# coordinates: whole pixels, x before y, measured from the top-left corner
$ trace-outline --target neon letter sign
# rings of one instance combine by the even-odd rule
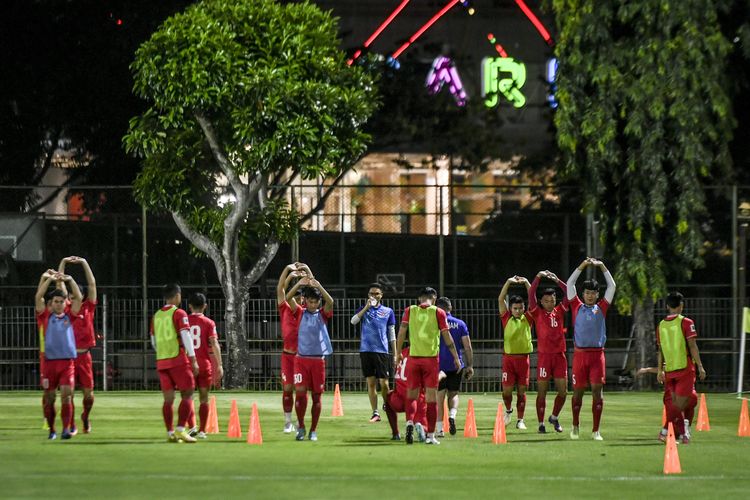
[[[444,56],[438,56],[433,62],[430,70],[427,76],[426,85],[430,94],[434,95],[442,90],[443,85],[447,83],[450,91],[459,107],[466,105],[467,96],[456,68],[452,61],[448,58]]]
[[[507,58],[500,57],[496,58],[484,58],[482,64],[482,92],[485,97],[485,105],[488,107],[494,107],[498,105],[498,96],[501,94],[512,103],[514,107],[519,108],[525,105],[526,99],[520,89],[524,84],[526,79],[526,70],[524,64],[512,58],[506,57]]]

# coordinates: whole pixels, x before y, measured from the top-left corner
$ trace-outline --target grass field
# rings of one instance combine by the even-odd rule
[[[0,497],[183,498],[439,498],[644,498],[740,498],[747,494],[750,478],[750,438],[736,437],[740,403],[733,395],[711,394],[707,395],[711,432],[693,432],[693,443],[678,448],[683,472],[679,477],[662,475],[664,448],[656,439],[661,419],[660,393],[607,393],[602,426],[603,443],[590,440],[590,397],[585,397],[580,441],[569,440],[570,399],[561,416],[564,434],[536,434],[534,396],[530,393],[527,413],[528,431],[519,431],[509,425],[506,445],[490,444],[499,395],[462,395],[458,435],[444,438],[440,447],[391,441],[387,422],[369,424],[369,404],[364,393],[343,393],[344,417],[331,418],[332,393],[325,394],[318,442],[296,442],[292,436],[282,433],[281,393],[216,392],[221,433],[194,445],[166,443],[159,392],[98,393],[92,416],[93,434],[75,436],[71,441],[48,441],[42,423],[39,392],[6,392],[0,398]],[[247,445],[245,435],[253,401],[259,406],[264,442],[262,446]],[[225,435],[232,398],[238,401],[244,439],[229,440]],[[463,438],[462,430],[468,396],[475,402],[479,439]]]

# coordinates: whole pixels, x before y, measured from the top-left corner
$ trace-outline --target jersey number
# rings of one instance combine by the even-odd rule
[[[547,373],[546,368],[542,367],[539,367],[538,373],[539,371],[539,377],[545,378],[547,377]]]
[[[194,325],[190,327],[190,334],[192,338],[192,341],[194,349],[199,349],[201,346],[201,329],[199,325]]]
[[[550,316],[550,326],[554,328],[558,326],[557,318],[554,316]]]
[[[397,368],[397,372],[395,378],[395,379],[399,379],[406,382],[407,378],[405,372],[406,368],[406,364],[409,358],[404,358],[401,362],[399,367]]]
[[[295,373],[294,376],[294,383],[297,384],[301,384],[302,382],[302,374],[300,373]]]

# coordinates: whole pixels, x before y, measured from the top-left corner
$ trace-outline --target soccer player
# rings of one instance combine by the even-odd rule
[[[165,304],[153,317],[151,327],[151,341],[156,353],[156,365],[164,400],[162,411],[169,442],[195,443],[196,439],[188,434],[185,428],[193,408],[192,397],[195,385],[195,378],[200,370],[195,355],[188,316],[184,310],[178,307],[182,299],[180,286],[176,284],[168,284],[163,287],[163,296]],[[176,388],[181,392],[181,401],[178,408],[178,424],[175,430],[173,426],[173,406]]]
[[[45,415],[49,429],[49,439],[56,439],[55,422],[56,415],[55,408],[56,391],[59,387],[61,393],[61,412],[63,427],[61,439],[69,439],[74,435],[69,431],[73,424],[72,396],[75,385],[75,361],[76,356],[75,339],[71,318],[80,311],[82,299],[81,292],[73,279],[68,275],[48,270],[42,275],[35,296],[35,309],[40,336],[40,348],[44,356],[44,366],[42,382],[45,396]],[[66,306],[66,293],[59,289],[53,290],[49,295],[49,300],[45,302],[45,293],[52,281],[65,281],[71,289],[71,305]]]
[[[445,312],[449,329],[461,363],[461,369],[456,370],[449,350],[441,336],[439,359],[439,379],[437,408],[436,437],[444,437],[443,420],[443,409],[447,391],[449,414],[449,434],[456,435],[455,417],[456,418],[459,400],[458,395],[462,378],[469,380],[473,377],[473,352],[468,329],[464,321],[452,316],[452,303],[448,297],[439,297],[436,302],[436,306]]]
[[[698,396],[693,382],[692,390],[687,407],[683,411],[684,416],[685,434],[689,440],[691,437],[690,428],[693,422],[695,409],[698,404]],[[672,398],[672,394],[669,385],[665,384],[663,398],[663,402],[665,413],[669,404],[671,404]],[[660,370],[656,367],[644,367],[637,370],[635,376],[641,376],[647,373],[658,374]],[[668,433],[668,422],[665,421],[659,435],[659,440],[665,443]]]
[[[407,395],[406,416],[407,420],[405,441],[409,445],[413,444],[414,423],[420,389],[424,388],[427,405],[427,419],[428,431],[425,444],[441,444],[434,436],[437,413],[437,395],[439,364],[438,356],[439,350],[439,341],[441,334],[453,358],[455,369],[460,370],[461,364],[448,326],[445,312],[433,305],[437,297],[437,293],[433,288],[427,287],[422,289],[419,295],[419,305],[412,305],[405,310],[400,325],[397,341],[398,363],[402,358],[403,346],[408,332],[410,347],[410,358],[406,370],[408,391]]]
[[[372,411],[371,423],[380,422],[381,418],[378,409],[377,383],[380,386],[384,403],[389,392],[389,376],[390,368],[396,366],[395,335],[395,326],[396,322],[394,310],[381,304],[383,292],[380,284],[374,283],[369,286],[367,301],[364,306],[359,308],[350,321],[353,326],[361,323],[360,357],[363,375],[367,379],[368,393]],[[393,355],[389,357],[389,348]]]
[[[86,296],[78,313],[72,316],[72,323],[75,337],[77,356],[75,360],[75,386],[83,389],[83,411],[81,415],[84,433],[91,433],[91,426],[89,417],[94,401],[94,389],[93,366],[90,350],[96,346],[94,327],[94,319],[97,302],[97,292],[95,276],[85,258],[75,256],[71,256],[62,259],[58,267],[58,272],[64,275],[66,264],[80,264],[83,268],[87,280]],[[77,431],[74,418],[71,428],[71,432],[74,436]],[[60,281],[58,285],[63,291],[67,293],[64,282]],[[73,396],[71,401],[74,409]]]
[[[397,418],[397,413],[405,412],[407,397],[407,381],[406,368],[409,358],[409,347],[405,347],[402,351],[401,361],[398,364],[394,374],[395,386],[395,390],[390,390],[385,400],[384,407],[392,433],[392,440],[400,440],[401,438],[399,431]],[[421,428],[427,428],[426,403],[423,389],[419,394],[417,401],[417,407],[414,419]],[[424,440],[424,437],[420,435],[420,440]]]
[[[573,272],[567,282],[567,296],[570,303],[572,324],[574,328],[574,348],[572,381],[574,393],[572,399],[573,422],[570,435],[571,439],[579,439],[579,418],[585,389],[590,385],[593,399],[592,404],[593,421],[592,438],[598,441],[603,440],[599,430],[603,406],[603,388],[606,378],[606,370],[604,348],[606,341],[606,314],[616,292],[616,285],[611,274],[600,260],[588,257]],[[583,284],[583,301],[577,295],[576,282],[582,271],[589,266],[595,266],[601,270],[608,285],[603,299],[599,300],[599,284],[595,279],[585,280]]]
[[[516,408],[518,412],[516,425],[516,429],[527,430],[524,420],[526,398],[526,391],[529,383],[530,361],[529,356],[533,349],[531,339],[531,329],[534,319],[525,309],[525,305],[522,298],[517,295],[510,296],[506,304],[509,287],[513,285],[525,285],[527,292],[531,285],[526,278],[514,276],[507,279],[498,297],[498,307],[503,329],[502,387],[503,391],[503,399],[505,407],[504,422],[506,426],[512,421],[512,403],[513,389],[517,386],[517,401]]]
[[[536,408],[538,420],[538,433],[546,433],[544,417],[546,406],[546,394],[549,387],[549,379],[553,379],[557,391],[552,412],[549,418],[549,422],[557,433],[564,432],[559,421],[559,414],[565,402],[567,393],[567,365],[564,323],[565,313],[568,309],[567,289],[566,284],[550,271],[540,271],[533,281],[529,290],[529,312],[533,318],[536,330],[538,358],[537,367],[537,380],[538,392],[536,400]],[[563,293],[563,302],[558,305],[555,289],[550,287],[543,290],[541,297],[541,307],[538,306],[536,292],[542,278],[547,278],[557,283]]]
[[[332,354],[333,350],[328,331],[327,324],[333,315],[334,300],[331,296],[316,279],[311,278],[304,291],[305,307],[299,316],[298,325],[298,348],[295,360],[295,370],[294,377],[296,393],[295,408],[298,420],[296,440],[301,441],[305,438],[305,428],[304,419],[306,412],[308,400],[307,394],[308,390],[312,391],[311,425],[308,439],[312,441],[318,441],[316,429],[321,411],[321,396],[325,389],[325,357]],[[321,309],[321,298],[324,304]]]
[[[201,293],[195,293],[190,298],[188,302],[190,313],[188,317],[192,342],[199,369],[196,385],[199,391],[199,405],[200,426],[195,437],[206,440],[206,426],[208,419],[209,407],[208,403],[209,395],[209,390],[215,379],[219,381],[223,376],[223,370],[220,345],[218,339],[215,322],[206,316],[207,301],[205,296]],[[217,366],[217,372],[213,374],[213,366]]]
[[[292,433],[295,429],[292,420],[292,412],[294,405],[294,385],[295,359],[298,345],[298,325],[304,302],[302,284],[306,283],[308,279],[313,277],[308,267],[301,263],[293,263],[286,266],[280,275],[277,286],[277,306],[281,323],[281,328],[283,343],[281,359],[282,395],[282,405],[285,418],[284,433]],[[297,286],[290,290],[290,285],[295,278],[308,278],[297,282]]]
[[[689,406],[696,377],[695,368],[697,364],[699,379],[705,380],[706,373],[701,361],[699,352],[696,342],[697,335],[694,322],[690,319],[682,315],[684,307],[684,298],[680,292],[672,292],[667,296],[666,303],[668,314],[656,328],[656,339],[659,347],[657,367],[659,368],[657,379],[665,385],[665,401],[667,412],[667,420],[672,422],[675,432],[683,444],[689,444],[689,437],[684,423],[686,419],[683,413]],[[666,398],[666,391],[671,392],[671,401]],[[666,436],[660,433],[660,440],[666,440]]]

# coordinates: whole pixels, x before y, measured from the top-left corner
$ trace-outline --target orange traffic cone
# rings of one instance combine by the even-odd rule
[[[750,418],[748,415],[748,406],[747,399],[743,399],[742,404],[739,422],[738,431],[738,436],[743,437],[750,437]]]
[[[258,413],[257,407],[256,403],[253,403],[252,411],[247,434],[247,444],[253,444],[262,445],[263,440],[262,437],[262,433]]]
[[[466,420],[464,428],[464,437],[471,438],[476,438],[478,437],[476,425],[474,407],[473,400],[469,397],[467,408],[466,416]]]
[[[208,421],[206,427],[206,434],[217,434],[220,432],[218,422],[218,418],[216,404],[216,400],[215,396],[211,396],[209,404],[209,408]]]
[[[343,409],[340,392],[339,384],[336,384],[335,386],[333,406],[331,416],[335,417],[344,416]]]
[[[443,423],[443,429],[445,430],[449,429],[449,411],[448,407],[447,398],[444,398],[443,417],[442,421]]]
[[[232,400],[231,408],[230,413],[230,417],[228,427],[227,437],[232,438],[241,438],[242,434],[238,411],[236,400]]]
[[[697,431],[710,431],[709,415],[707,410],[705,394],[702,393],[701,395],[696,428]]]
[[[670,422],[668,426],[668,431],[665,451],[663,469],[663,474],[677,474],[681,473],[681,467],[672,423]]]
[[[493,433],[492,444],[507,444],[505,429],[504,420],[504,412],[502,403],[498,403],[498,408]]]

